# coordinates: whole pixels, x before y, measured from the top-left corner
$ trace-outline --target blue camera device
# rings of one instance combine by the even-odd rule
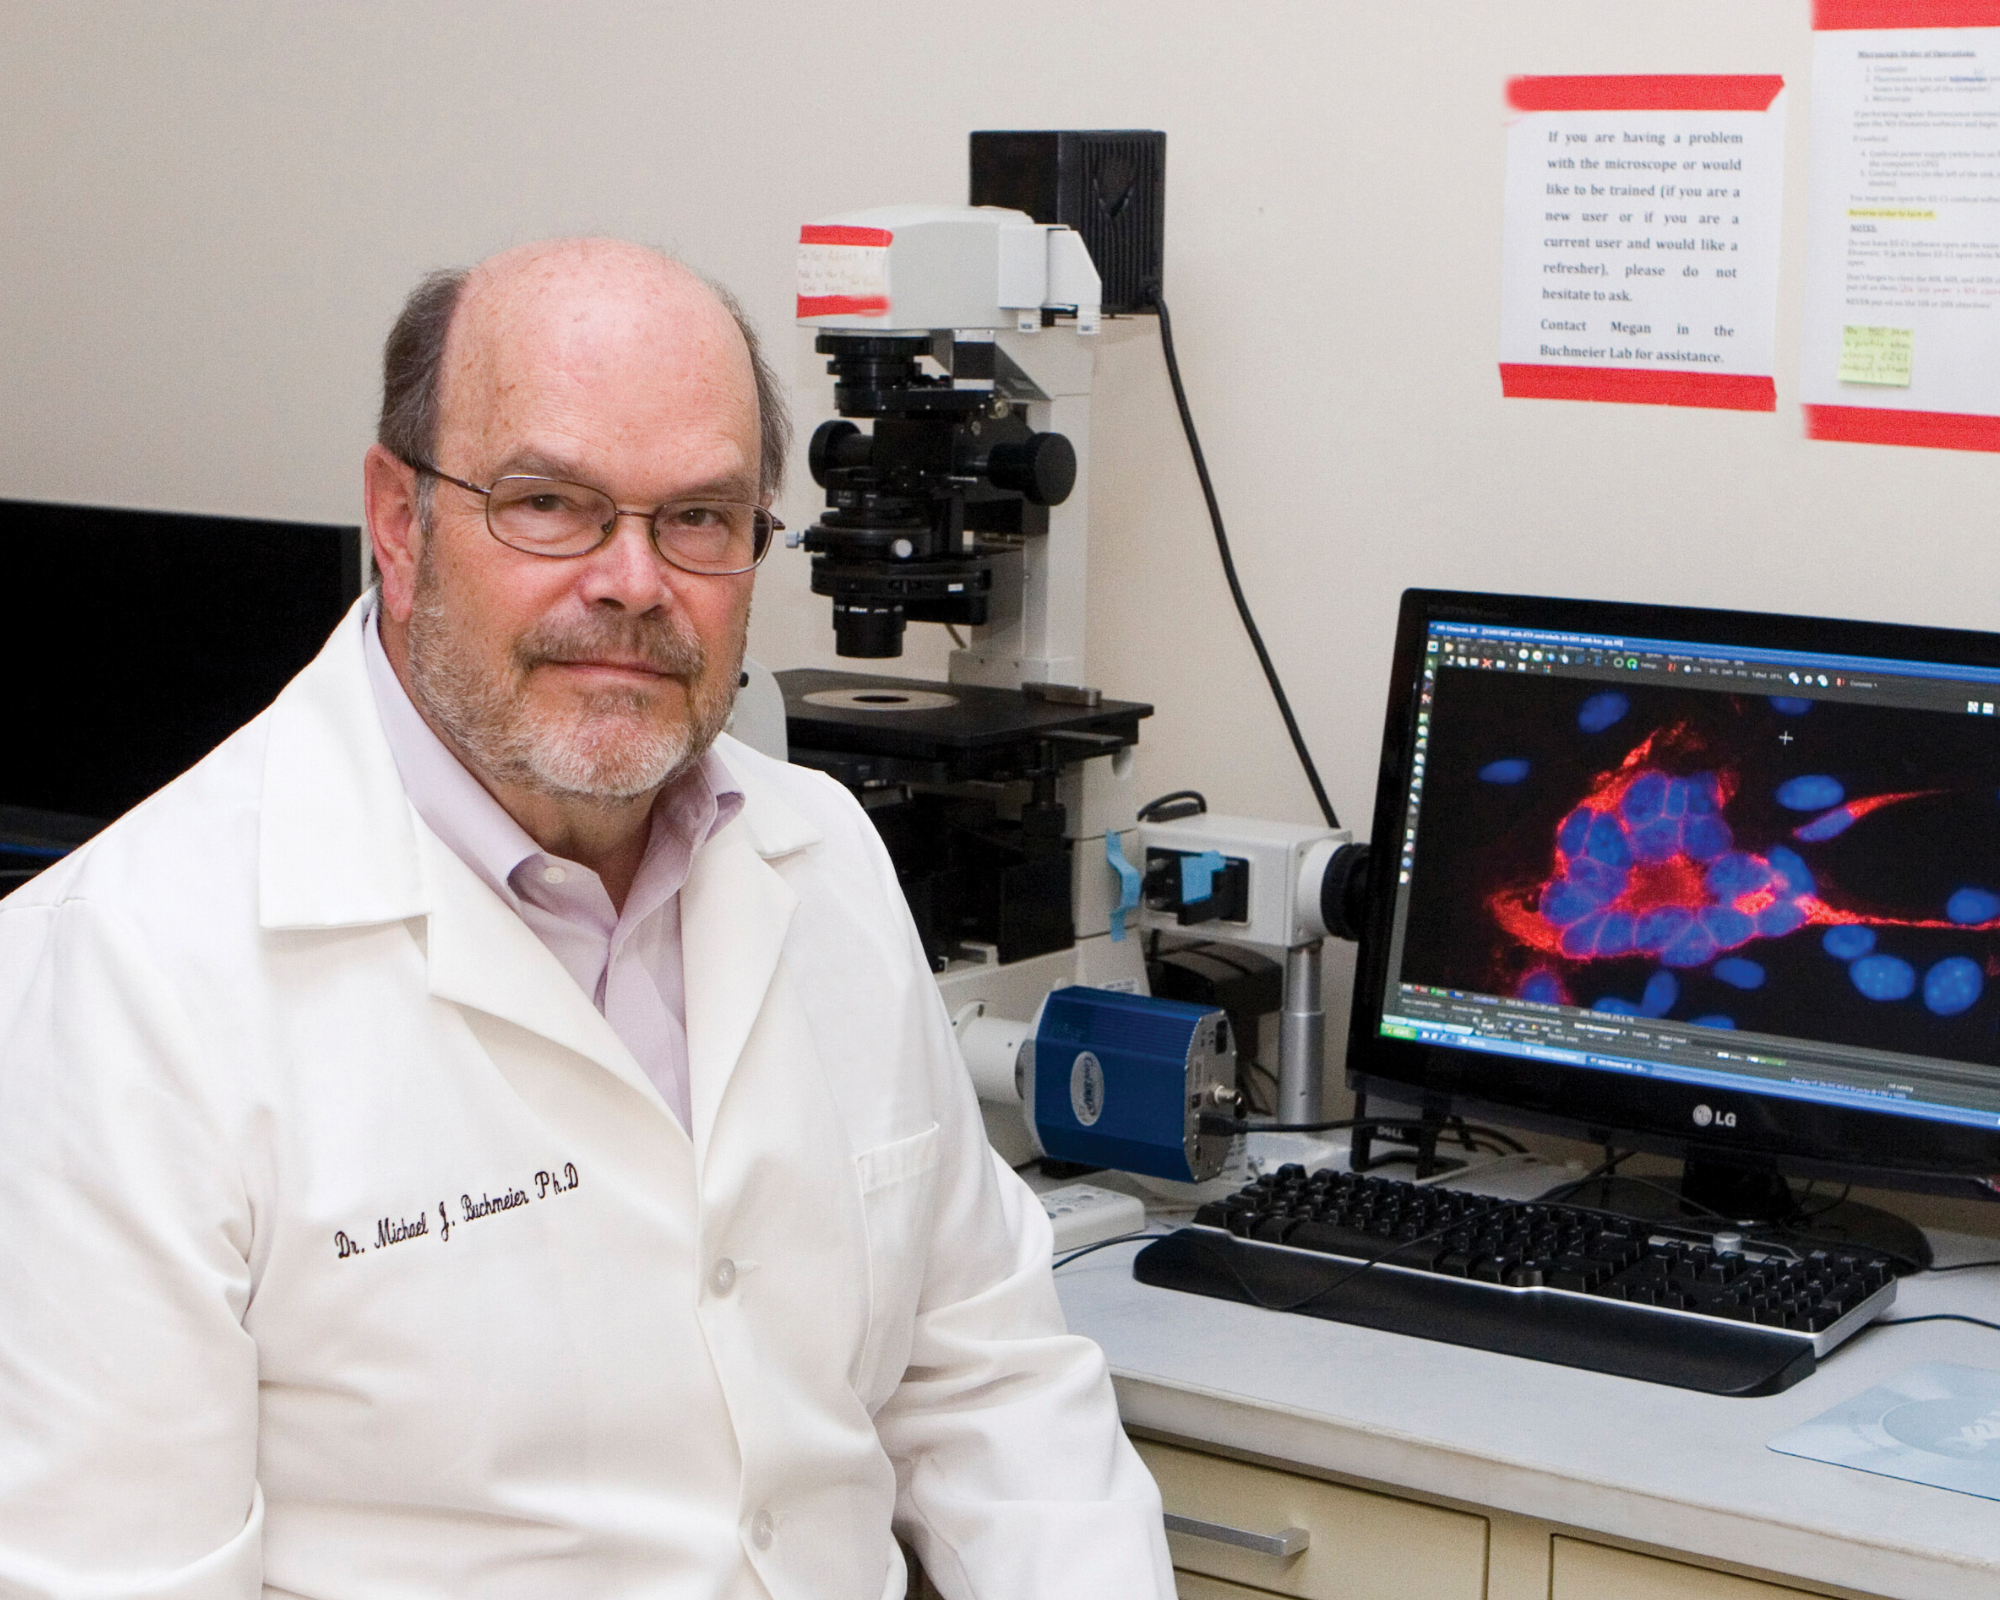
[[[1036,1132],[1047,1155],[1063,1160],[1192,1183],[1216,1176],[1223,1167],[1235,1113],[1235,1051],[1226,1013],[1187,1003],[1077,986],[1055,990],[1046,999],[1033,1040],[1032,1103]]]

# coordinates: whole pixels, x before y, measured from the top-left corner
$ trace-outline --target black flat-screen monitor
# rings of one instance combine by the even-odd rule
[[[1483,1110],[1504,1121],[1682,1157],[1734,1198],[1786,1173],[1987,1195],[2000,1153],[2000,636],[1839,620],[1465,593],[1408,591],[1401,607],[1374,825],[1374,875],[1353,1011],[1348,1068],[1357,1086],[1408,1104]]]
[[[0,893],[100,828],[186,769],[265,707],[320,647],[361,588],[361,542],[355,527],[0,500],[0,680],[8,685],[7,750],[0,781]]]

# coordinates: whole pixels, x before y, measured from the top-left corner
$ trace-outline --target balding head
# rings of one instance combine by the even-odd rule
[[[388,342],[382,436],[363,467],[381,587],[380,635],[391,664],[430,725],[544,847],[588,850],[590,836],[643,845],[646,806],[698,758],[725,725],[738,680],[754,576],[748,565],[708,572],[673,553],[774,488],[785,450],[785,417],[749,331],[729,297],[661,253],[605,239],[531,244],[419,287]],[[599,542],[586,549],[548,552],[503,536],[490,520],[494,485],[508,478],[514,507],[551,515],[577,485],[609,500]],[[554,480],[524,492],[520,478]]]
[[[754,331],[733,295],[661,252],[617,240],[589,238],[537,242],[502,253],[473,268],[434,272],[410,294],[385,344],[383,396],[377,438],[392,454],[407,462],[435,463],[448,395],[447,374],[452,362],[468,354],[487,362],[493,354],[486,335],[533,322],[538,313],[555,319],[602,296],[596,319],[574,329],[579,340],[594,332],[615,338],[619,305],[630,315],[647,309],[688,319],[689,328],[703,330],[713,350],[748,377],[756,410],[758,496],[768,501],[781,487],[792,432],[782,392]],[[472,338],[460,327],[461,312],[479,319]],[[717,319],[725,319],[734,335],[733,346]],[[419,491],[428,503],[431,484]]]

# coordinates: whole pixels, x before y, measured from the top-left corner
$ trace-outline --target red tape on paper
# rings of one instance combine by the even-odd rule
[[[1882,444],[1964,450],[2000,451],[2000,416],[1809,404],[1804,406],[1807,437],[1817,440]]]
[[[1507,104],[1522,112],[1625,110],[1710,111],[1766,111],[1785,84],[1781,75],[1676,75],[1558,76],[1526,76],[1510,78],[1507,87]]]
[[[1513,398],[1540,398],[1758,411],[1775,411],[1775,381],[1768,376],[1552,365],[1533,363],[1500,363],[1503,395]]]
[[[880,295],[859,296],[851,295],[828,295],[824,296],[797,296],[796,317],[801,318],[829,315],[885,316],[890,309],[888,297]]]
[[[1814,0],[1812,28],[1822,31],[1877,30],[2000,26],[2000,0]]]
[[[845,225],[805,225],[801,227],[799,243],[806,244],[842,245],[873,247],[887,247],[892,243],[893,234],[891,230]]]

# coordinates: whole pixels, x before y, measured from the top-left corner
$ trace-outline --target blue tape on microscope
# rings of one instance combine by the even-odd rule
[[[1124,856],[1119,832],[1106,832],[1105,841],[1107,862],[1121,880],[1120,898],[1112,910],[1110,920],[1110,936],[1113,942],[1122,942],[1126,936],[1127,916],[1139,904],[1142,882],[1141,875]]]
[[[1220,852],[1211,850],[1195,854],[1186,854],[1181,857],[1181,899],[1184,904],[1192,904],[1210,899],[1213,893],[1213,878],[1224,869],[1225,861]]]

